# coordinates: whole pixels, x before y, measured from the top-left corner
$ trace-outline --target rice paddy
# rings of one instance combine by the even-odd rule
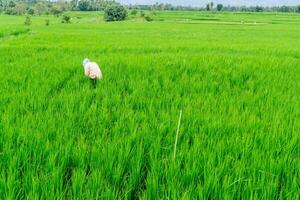
[[[46,16],[31,17],[31,26],[24,26],[25,17],[0,15],[0,199],[299,199],[300,192],[300,14],[254,13],[163,12],[153,13],[153,22],[147,22],[138,17],[131,17],[125,22],[104,23],[101,12],[71,12],[72,19],[70,24],[61,24],[61,18]],[[102,70],[103,78],[96,89],[91,89],[89,80],[83,74],[82,60],[86,57],[97,62]],[[182,110],[175,159],[174,148],[179,115]],[[50,26],[45,25],[45,19],[50,19]]]

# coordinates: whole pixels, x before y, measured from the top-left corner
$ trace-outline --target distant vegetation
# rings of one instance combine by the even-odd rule
[[[219,11],[250,12],[289,12],[300,13],[300,5],[298,6],[282,6],[272,7],[252,6],[248,7],[244,6],[234,6],[219,4],[215,5],[214,2],[213,2],[206,4],[206,6],[205,7],[201,7],[181,6],[174,6],[171,4],[163,4],[157,3],[153,5],[130,5],[129,8],[130,9],[153,10],[177,10],[196,11]]]
[[[3,13],[11,15],[23,15],[27,14],[32,15],[52,14],[56,16],[60,15],[65,11],[104,11],[112,7],[119,7],[120,9],[120,4],[114,1],[110,0],[73,0],[69,1],[63,0],[53,1],[31,0],[26,0],[22,2],[18,0],[0,0],[0,13]],[[204,7],[179,6],[175,6],[171,4],[167,4],[157,3],[153,5],[128,5],[126,9],[132,10],[131,14],[136,15],[138,10],[175,10],[198,11],[227,11],[250,12],[289,12],[300,13],[300,6],[288,6],[272,7],[252,6],[248,7],[244,6],[224,6],[223,4],[219,4],[215,5],[213,1]]]

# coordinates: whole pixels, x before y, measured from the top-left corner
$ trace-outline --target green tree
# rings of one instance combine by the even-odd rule
[[[63,11],[70,10],[71,6],[72,5],[67,2],[69,1],[61,0],[57,0],[57,6]]]
[[[206,6],[206,10],[209,11],[210,11],[210,4],[207,4]]]
[[[88,11],[89,9],[89,2],[87,1],[79,1],[78,5],[78,9],[81,11]]]
[[[2,1],[3,0],[0,0],[0,14],[4,9],[4,5]]]
[[[17,14],[15,9],[13,8],[9,8],[9,7],[5,9],[5,14],[12,15],[16,15]]]
[[[286,6],[282,6],[280,9],[281,12],[289,12],[289,7]]]
[[[296,10],[299,14],[300,12],[300,4],[299,6],[297,6]]]
[[[218,4],[217,6],[217,10],[220,11],[223,9],[223,4]]]
[[[256,6],[255,8],[255,12],[263,12],[263,7],[260,6]]]
[[[30,15],[34,15],[35,11],[33,8],[29,8],[27,11],[28,14]]]
[[[14,9],[15,9],[17,15],[22,15],[26,13],[27,6],[25,5],[27,4],[21,3],[17,3]]]
[[[41,3],[37,3],[35,6],[35,13],[39,15],[40,15],[44,14],[47,10],[47,8],[45,4]]]
[[[212,1],[210,4],[210,8],[212,11],[214,4]]]
[[[63,12],[64,11],[60,10],[61,9],[56,6],[55,6],[53,7],[52,7],[50,11],[53,15],[57,17],[61,15]]]
[[[119,4],[112,4],[105,9],[104,14],[104,19],[107,21],[120,21],[125,20],[128,14],[126,8],[123,6]]]
[[[8,5],[9,8],[14,8],[16,5],[17,4],[13,1],[10,1]]]

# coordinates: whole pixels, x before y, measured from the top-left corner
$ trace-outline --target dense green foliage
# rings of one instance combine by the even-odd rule
[[[268,6],[269,7],[257,6],[237,6],[218,4],[215,7],[214,2],[210,2],[204,7],[181,6],[177,6],[170,4],[157,3],[153,5],[130,5],[129,8],[132,9],[153,10],[174,10],[185,11],[183,10],[190,11],[220,11],[220,9],[224,11],[235,12],[291,12],[295,13],[296,12],[300,13],[300,5],[298,6],[284,6],[286,5],[280,6],[276,6],[272,7]]]
[[[71,17],[72,16],[67,15],[63,15],[62,19],[62,23],[70,23]]]
[[[151,22],[149,21],[153,21],[152,17],[148,15],[144,17],[146,21]]]
[[[217,7],[217,11],[221,11],[223,8],[223,4],[218,4]]]
[[[88,11],[89,9],[89,2],[87,1],[79,1],[78,5],[78,9],[81,11]]]
[[[107,21],[120,21],[125,20],[128,14],[126,8],[123,6],[119,4],[113,4],[109,6],[104,10],[104,19]]]
[[[52,14],[56,15],[60,14],[65,11],[103,11],[109,6],[116,4],[119,1],[109,0],[59,0],[55,1],[33,0],[0,0],[0,14],[3,10],[6,14],[13,15],[21,15],[26,13],[33,15],[34,13],[39,15],[44,14]],[[284,6],[286,5],[272,7],[254,6],[235,6],[219,4],[215,6],[214,2],[209,2],[205,7],[201,7],[183,6],[173,5],[169,3],[164,4],[162,3],[156,3],[152,5],[127,5],[126,7],[131,10],[154,10],[161,11],[165,10],[194,11],[220,11],[249,12],[293,12],[300,13],[300,6]]]
[[[0,16],[0,199],[115,199],[119,198],[134,199],[138,197],[145,199],[299,199],[300,161],[300,61],[300,16],[296,14],[251,13],[167,12],[157,12],[150,24],[138,18],[131,18],[125,22],[105,23],[98,12],[70,13],[75,22],[63,25],[58,17],[32,16],[32,26],[26,27],[22,16]],[[101,67],[104,78],[95,90],[90,89],[89,80],[83,75],[82,60],[85,56],[97,61]],[[177,148],[177,158],[172,158],[179,111],[183,112]],[[51,26],[45,26],[45,19],[51,19]]]

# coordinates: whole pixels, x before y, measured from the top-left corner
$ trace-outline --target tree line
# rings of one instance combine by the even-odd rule
[[[255,6],[231,6],[229,5],[225,6],[222,4],[216,4],[215,6],[214,2],[210,2],[204,7],[181,6],[175,6],[171,4],[156,3],[152,5],[128,5],[129,9],[153,10],[169,10],[190,11],[224,11],[245,12],[289,12],[300,13],[300,5],[296,6],[275,6],[271,7]]]
[[[23,14],[36,15],[48,14],[59,15],[66,11],[103,11],[113,5],[118,5],[119,10],[121,5],[117,3],[113,0],[59,0],[55,1],[51,0],[0,0],[0,13],[3,13],[13,15],[25,15]],[[179,6],[175,6],[171,4],[156,3],[152,5],[130,5],[126,6],[126,9],[135,10],[180,10],[185,11],[224,11],[247,12],[293,12],[300,13],[300,6],[288,6],[272,7],[252,6],[248,7],[244,6],[225,6],[222,4],[218,4],[216,5],[212,2],[203,7]]]
[[[127,8],[122,5],[121,4],[111,0],[73,0],[69,1],[61,0],[56,1],[50,0],[46,1],[32,0],[0,0],[0,14],[3,12],[10,15],[25,15],[26,13],[25,25],[30,25],[31,23],[30,15],[47,15],[52,14],[58,17],[65,11],[104,11],[104,19],[107,21],[118,21],[125,20],[128,15]],[[71,17],[68,15],[62,15],[62,23],[70,23]],[[50,22],[46,20],[45,24],[48,26]]]
[[[35,15],[50,14],[59,15],[65,11],[104,11],[108,7],[112,5],[120,5],[114,1],[108,0],[70,0],[72,1],[62,0],[54,1],[50,0],[46,1],[40,0],[0,0],[0,13],[4,12],[5,14],[16,15],[21,15],[26,14]]]

